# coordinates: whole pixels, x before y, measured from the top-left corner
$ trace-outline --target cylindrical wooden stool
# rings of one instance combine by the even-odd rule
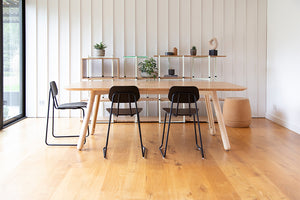
[[[251,122],[251,109],[249,101],[249,99],[241,97],[230,97],[225,99],[223,107],[223,115],[225,123],[226,126],[233,127],[249,127],[249,126]]]

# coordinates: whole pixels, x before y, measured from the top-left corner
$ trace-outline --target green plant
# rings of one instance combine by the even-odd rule
[[[196,46],[192,46],[192,50],[196,50]]]
[[[103,50],[108,47],[102,42],[101,41],[98,45],[97,42],[94,46],[95,49]]]
[[[151,57],[152,58],[146,59],[138,64],[139,67],[140,65],[139,69],[141,72],[145,72],[149,74],[149,75],[153,75],[154,78],[156,78],[157,70],[158,70],[157,67],[156,60]]]

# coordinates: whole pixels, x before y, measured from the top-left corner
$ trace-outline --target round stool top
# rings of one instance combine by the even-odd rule
[[[248,98],[242,97],[229,97],[225,98],[225,100],[248,100]]]

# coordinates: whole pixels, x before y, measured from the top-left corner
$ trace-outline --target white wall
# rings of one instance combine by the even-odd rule
[[[250,98],[253,116],[263,117],[265,114],[266,92],[266,21],[267,0],[26,0],[27,77],[27,117],[45,116],[46,112],[49,80],[56,80],[60,89],[60,102],[77,101],[87,94],[64,91],[64,86],[80,80],[80,58],[91,55],[93,43],[103,41],[108,45],[107,54],[122,58],[125,55],[143,55],[152,56],[156,54],[162,54],[176,46],[181,54],[189,54],[189,50],[194,44],[198,49],[198,54],[208,54],[208,40],[215,36],[219,42],[219,54],[228,55],[222,60],[218,61],[217,69],[220,79],[247,87],[248,91],[223,93],[219,96],[246,96]],[[123,73],[124,65],[129,66],[133,63],[129,61],[124,62],[121,58],[121,73]],[[205,70],[207,61],[203,60],[196,63],[201,65],[201,70]],[[59,116],[74,116],[71,112]],[[201,74],[200,68],[195,72]]]
[[[268,44],[267,48],[268,52],[267,77],[267,112],[266,117],[300,134],[300,95],[299,90],[300,84],[300,80],[299,76],[300,72],[300,20],[300,1],[294,0],[288,0],[284,1],[278,0],[268,0]]]

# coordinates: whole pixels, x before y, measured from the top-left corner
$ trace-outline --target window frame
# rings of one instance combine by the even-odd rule
[[[21,14],[22,19],[19,21],[23,24],[21,24],[21,39],[20,46],[21,44],[20,50],[21,50],[20,54],[21,64],[20,71],[21,69],[21,85],[22,83],[21,89],[22,101],[20,106],[22,106],[21,114],[18,115],[4,122],[3,119],[3,95],[4,91],[3,87],[3,78],[4,80],[3,73],[3,0],[0,0],[0,44],[0,85],[2,85],[0,88],[0,129],[4,128],[21,120],[25,118],[26,116],[26,39],[25,8],[25,0],[20,0],[21,6],[22,16]]]

